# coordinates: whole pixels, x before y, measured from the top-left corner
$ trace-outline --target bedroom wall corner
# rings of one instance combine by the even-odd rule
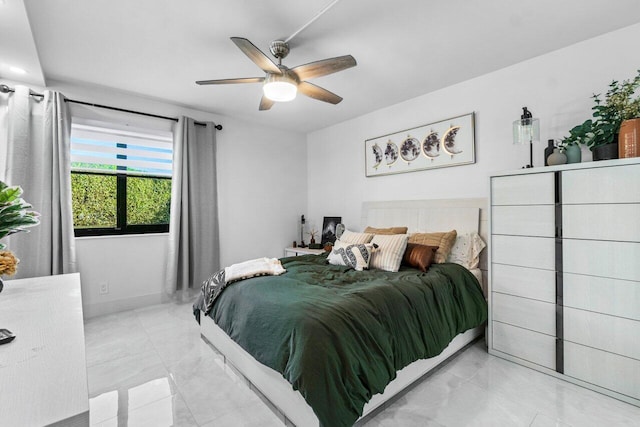
[[[307,208],[307,148],[304,135],[260,126],[228,126],[226,122],[224,130],[218,134],[218,186],[221,247],[221,266],[227,266],[231,264],[260,257],[282,257],[284,248],[290,245],[297,237],[297,222],[300,214],[305,213]]]

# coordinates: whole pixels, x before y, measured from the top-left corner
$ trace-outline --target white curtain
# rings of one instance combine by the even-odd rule
[[[23,197],[40,215],[40,225],[29,229],[30,233],[18,233],[6,239],[7,247],[21,260],[16,278],[33,277],[76,272],[76,263],[71,198],[70,155],[70,133],[71,119],[64,97],[59,93],[45,90],[43,98],[31,96],[29,88],[17,85],[14,94],[10,96],[3,121],[7,129],[6,143],[6,158],[3,177],[7,185],[20,185],[24,191]]]
[[[200,284],[212,274],[219,270],[219,242],[217,193],[215,124],[207,121],[205,126],[195,124],[192,118],[180,117],[174,139],[174,147],[169,247],[168,254],[166,292],[178,299],[186,300],[199,290]]]

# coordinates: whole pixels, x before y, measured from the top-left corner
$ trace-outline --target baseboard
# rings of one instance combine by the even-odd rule
[[[168,301],[167,296],[163,293],[154,293],[156,294],[151,294],[104,302],[92,304],[83,304],[83,313],[85,319],[119,312],[158,304]]]

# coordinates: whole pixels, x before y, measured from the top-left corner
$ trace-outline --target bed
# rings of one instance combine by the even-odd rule
[[[248,385],[262,397],[288,426],[348,426],[364,419],[449,357],[482,334],[486,313],[486,305],[476,277],[481,277],[481,271],[472,272],[456,264],[436,264],[426,274],[405,266],[396,273],[380,271],[355,271],[346,267],[326,265],[325,255],[282,258],[282,264],[288,271],[283,276],[257,277],[231,284],[221,294],[209,316],[201,316],[201,334],[204,341],[223,356],[226,365],[246,379]],[[459,232],[484,232],[486,199],[392,202],[367,202],[363,204],[362,224],[375,227],[406,225],[410,232],[425,232],[455,229]]]

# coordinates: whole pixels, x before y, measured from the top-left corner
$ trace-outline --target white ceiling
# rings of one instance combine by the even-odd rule
[[[228,116],[234,116],[288,130],[309,132],[445,87],[640,21],[640,1],[633,0],[542,0],[527,2],[508,0],[342,0],[291,42],[292,51],[283,63],[289,67],[330,57],[352,54],[358,62],[357,67],[312,81],[345,98],[335,106],[300,96],[292,102],[276,104],[270,111],[257,111],[262,89],[259,84],[212,86],[197,86],[194,80],[262,76],[262,72],[228,39],[232,36],[246,37],[267,54],[270,40],[288,37],[328,4],[331,0],[90,0],[0,0],[0,77],[41,85],[48,81],[93,84]],[[13,63],[30,71],[25,77],[11,75],[4,64]],[[593,58],[585,58],[585,66],[598,59],[595,52]]]

